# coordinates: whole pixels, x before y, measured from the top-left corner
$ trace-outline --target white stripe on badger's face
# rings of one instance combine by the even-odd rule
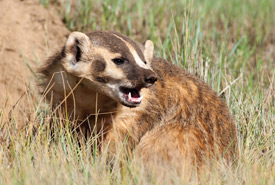
[[[131,47],[133,46],[127,42],[127,41],[115,34],[112,34],[124,42],[132,54],[138,66],[139,66],[145,69],[152,69],[148,66],[142,61],[134,48],[135,47]]]

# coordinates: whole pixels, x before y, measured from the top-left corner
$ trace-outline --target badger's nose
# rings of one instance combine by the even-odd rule
[[[145,77],[144,81],[145,80],[147,88],[148,87],[149,87],[154,84],[157,80],[157,78],[155,74],[152,74],[150,75],[146,77]]]

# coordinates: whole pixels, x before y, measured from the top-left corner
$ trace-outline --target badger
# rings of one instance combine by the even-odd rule
[[[221,159],[231,163],[238,155],[237,129],[232,117],[224,101],[203,81],[179,67],[161,58],[154,57],[154,43],[148,39],[143,45],[119,33],[110,31],[95,31],[88,34],[73,31],[69,36],[63,48],[51,57],[40,67],[39,72],[43,77],[42,85],[45,97],[51,103],[54,112],[59,108],[66,112],[73,125],[79,128],[79,133],[86,137],[93,137],[93,132],[102,133],[99,147],[103,150],[107,149],[110,154],[116,154],[118,147],[127,141],[128,150],[135,153],[143,161],[147,164],[164,163],[181,166],[185,163],[193,164],[200,166],[210,159]]]

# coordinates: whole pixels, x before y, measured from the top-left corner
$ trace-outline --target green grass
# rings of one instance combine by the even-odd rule
[[[228,169],[212,169],[200,179],[203,184],[275,184],[275,50],[275,0],[230,0],[226,1],[214,0],[181,0],[163,1],[144,0],[136,1],[108,0],[104,1],[94,0],[76,0],[44,1],[40,0],[43,5],[55,7],[69,29],[87,32],[95,30],[113,30],[118,31],[137,41],[143,42],[147,39],[151,39],[155,45],[157,55],[181,66],[205,81],[224,98],[233,114],[238,127],[240,158],[236,166]],[[1,137],[6,139],[1,140],[0,155],[0,184],[160,184],[164,178],[163,183],[184,184],[194,184],[198,183],[196,175],[187,173],[180,177],[170,171],[165,174],[163,179],[156,176],[149,178],[141,165],[135,159],[124,160],[121,169],[117,163],[112,170],[104,162],[105,155],[91,154],[89,149],[96,140],[91,140],[85,144],[79,145],[66,125],[57,129],[52,138],[46,130],[50,117],[47,109],[39,105],[40,100],[31,97],[30,105],[35,113],[29,123],[39,125],[39,130],[34,135],[24,131],[16,131],[14,126],[20,122],[11,111],[12,119],[7,119],[3,116],[5,109],[1,109],[0,115]]]

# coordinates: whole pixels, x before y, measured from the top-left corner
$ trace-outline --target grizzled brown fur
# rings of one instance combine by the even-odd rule
[[[57,73],[65,79],[62,86],[72,86],[66,90],[66,94],[78,84],[71,95],[67,97],[66,102],[69,114],[75,114],[74,119],[82,121],[89,117],[87,122],[82,123],[81,129],[84,134],[95,127],[95,118],[94,114],[99,112],[97,120],[97,128],[104,131],[102,149],[108,148],[109,153],[116,153],[117,149],[127,138],[127,147],[147,164],[152,165],[165,163],[174,166],[180,166],[186,163],[194,164],[198,166],[205,163],[208,159],[223,159],[228,162],[232,162],[238,155],[237,134],[236,126],[224,102],[207,84],[188,72],[160,58],[151,58],[147,56],[149,49],[117,33],[111,32],[94,32],[89,35],[91,46],[79,56],[84,62],[91,61],[91,65],[83,67],[83,75],[81,72],[75,73],[68,70],[64,64],[67,53],[75,53],[75,49],[71,52],[65,49],[47,61],[40,71],[45,77],[44,86],[52,87],[46,98],[51,101],[53,106],[61,102],[64,98],[64,88],[56,82],[60,78],[51,78]],[[105,85],[112,82],[122,83],[126,81],[136,85],[141,83],[139,77],[143,75],[156,75],[157,81],[151,86],[141,85],[141,94],[145,96],[140,104],[133,108],[123,105],[112,94],[105,90]],[[116,66],[105,58],[117,54],[130,61],[127,67]],[[148,69],[142,68],[135,63],[137,56],[148,65]],[[113,74],[105,72],[109,69],[117,71]],[[126,79],[123,81],[115,81],[119,78]],[[84,44],[76,47],[88,47]],[[137,55],[132,54],[134,48]]]
[[[113,122],[114,129],[107,135],[107,139],[125,139],[125,135],[129,135],[128,142],[132,144],[131,148],[136,148],[138,155],[147,162],[151,162],[157,159],[160,163],[167,160],[174,161],[173,166],[188,159],[197,164],[201,164],[206,160],[213,158],[218,159],[224,158],[227,161],[233,161],[238,155],[236,127],[224,101],[202,81],[184,70],[160,58],[155,58],[152,63],[152,68],[156,73],[158,77],[158,81],[149,89],[144,89],[145,97],[142,105],[134,109],[120,106],[118,113]]]

